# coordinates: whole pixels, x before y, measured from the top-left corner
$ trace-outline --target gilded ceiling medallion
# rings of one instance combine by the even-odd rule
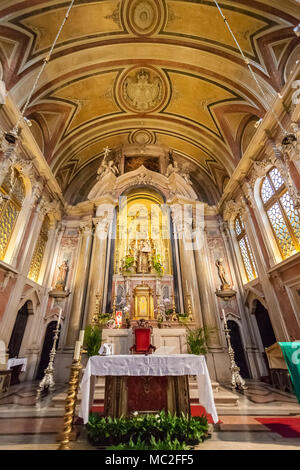
[[[128,29],[138,36],[146,36],[151,35],[160,30],[164,23],[166,18],[165,0],[126,0],[124,8],[124,19],[127,24]]]
[[[166,102],[167,89],[166,80],[160,72],[152,67],[148,66],[146,67],[136,67],[124,73],[118,82],[117,87],[117,95],[121,105],[131,111],[143,114],[158,110]]]

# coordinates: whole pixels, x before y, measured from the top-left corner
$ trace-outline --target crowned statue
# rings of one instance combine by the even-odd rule
[[[146,240],[141,240],[139,247],[139,249],[137,255],[137,273],[146,273],[150,272],[151,268],[151,255],[152,249],[149,239],[144,239]]]

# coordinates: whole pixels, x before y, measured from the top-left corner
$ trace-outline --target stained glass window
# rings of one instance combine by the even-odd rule
[[[47,215],[43,222],[41,230],[36,244],[31,263],[29,270],[28,277],[35,282],[38,282],[38,280],[42,263],[48,237],[49,225],[49,219]]]
[[[241,255],[247,279],[249,282],[257,277],[257,273],[254,259],[253,255],[245,229],[242,219],[238,215],[235,220],[235,231],[240,250]]]
[[[278,246],[283,259],[284,259],[300,250],[300,221],[298,211],[295,210],[293,202],[281,176],[279,171],[275,168],[272,168],[267,174],[263,181],[261,188],[261,197]]]
[[[10,240],[14,228],[25,196],[25,189],[23,181],[18,172],[12,168],[5,177],[1,187],[0,188],[0,260],[4,259]]]

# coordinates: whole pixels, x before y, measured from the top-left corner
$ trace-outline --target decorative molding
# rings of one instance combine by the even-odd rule
[[[240,200],[237,202],[233,200],[231,200],[225,203],[225,208],[223,213],[223,217],[225,221],[229,221],[228,222],[234,218],[238,215],[243,216],[246,210],[245,204],[241,197]]]
[[[0,292],[3,292],[6,288],[11,278],[12,279],[13,279],[17,277],[17,274],[9,270],[5,272],[4,277],[1,283],[0,284]]]
[[[89,221],[85,222],[80,222],[79,227],[79,229],[81,236],[87,236],[92,234],[93,230],[93,226],[92,221]]]
[[[272,163],[270,159],[263,159],[265,160],[258,161],[254,161],[253,164],[250,174],[249,180],[248,181],[252,189],[253,189],[256,182],[258,178],[265,176],[266,175],[268,167],[273,164]]]

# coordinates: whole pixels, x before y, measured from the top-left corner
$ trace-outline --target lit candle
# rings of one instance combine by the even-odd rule
[[[84,337],[85,330],[81,330],[79,334],[79,339],[78,339],[80,342],[81,346],[83,345]]]
[[[76,341],[76,343],[74,353],[74,360],[77,361],[79,360],[80,355],[80,351],[81,345],[80,341]]]

